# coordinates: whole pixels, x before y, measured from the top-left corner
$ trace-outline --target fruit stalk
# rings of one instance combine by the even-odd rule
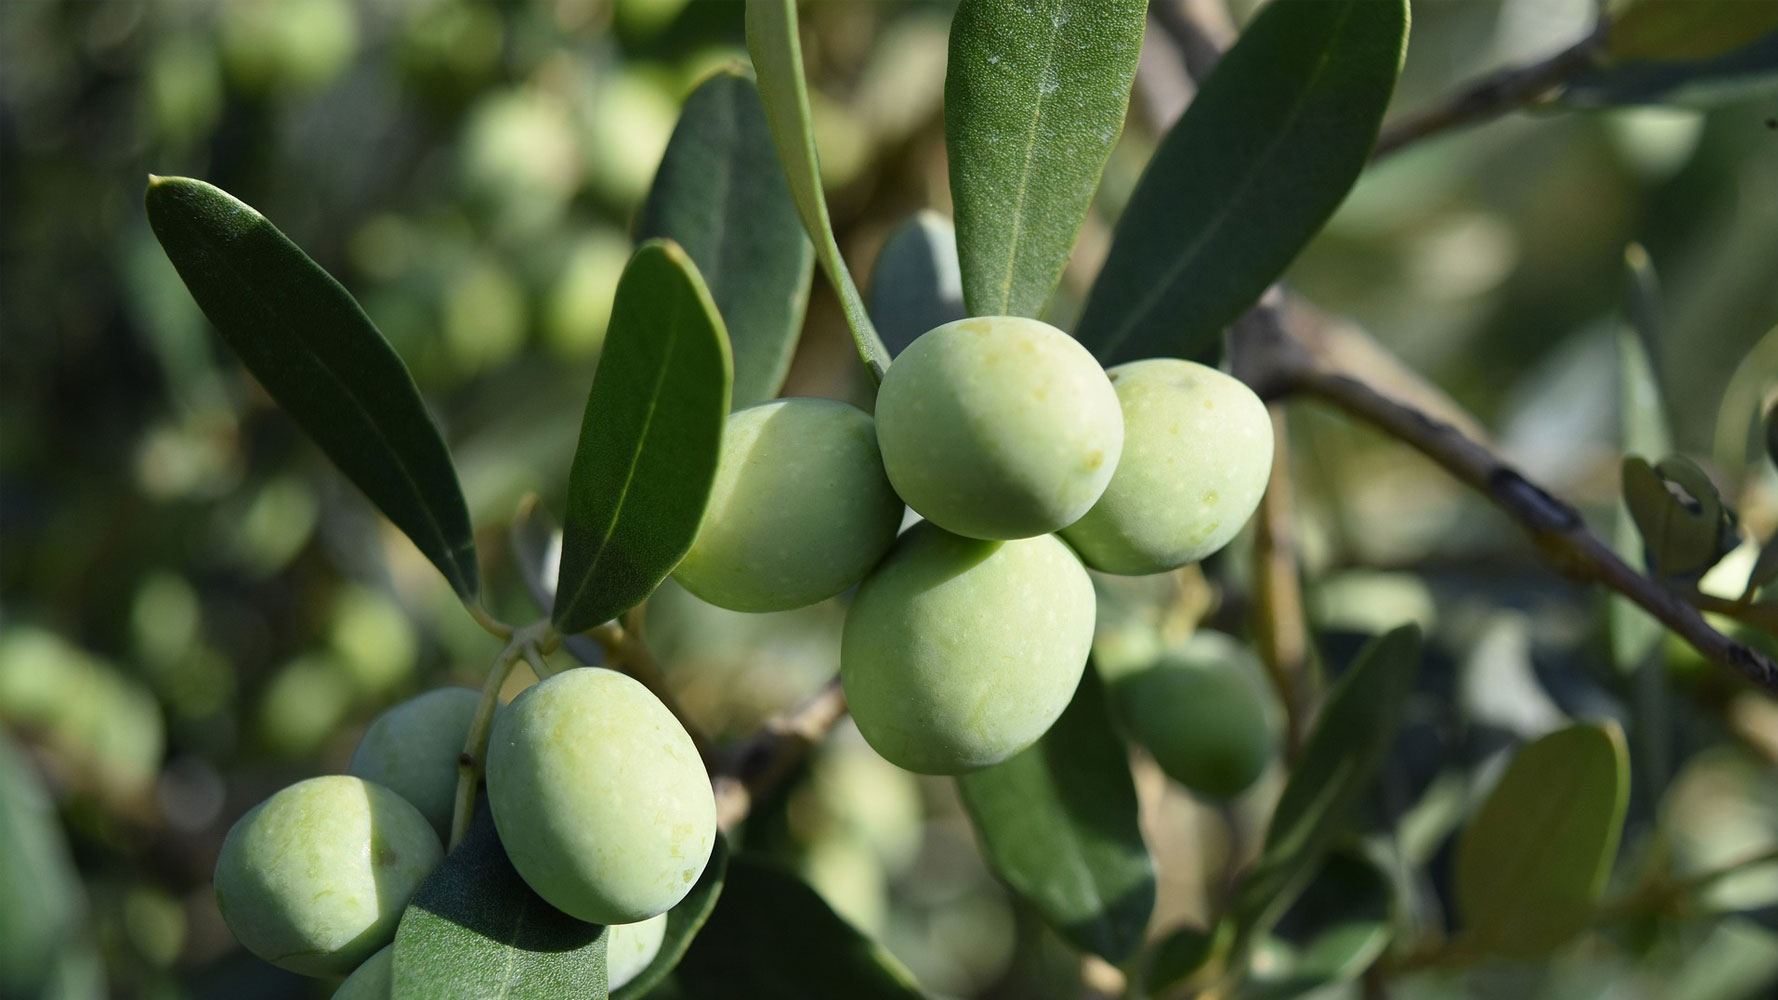
[[[519,659],[531,659],[535,670],[542,661],[542,657],[559,645],[561,637],[546,618],[512,631],[509,641],[496,658],[486,679],[459,758],[459,777],[447,851],[456,847],[466,834],[473,816],[476,791],[483,774],[490,729],[499,700],[499,692]],[[545,666],[539,673],[540,678],[548,673]]]

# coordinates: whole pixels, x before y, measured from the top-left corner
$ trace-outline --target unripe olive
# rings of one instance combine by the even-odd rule
[[[929,774],[960,774],[1002,761],[1038,740],[1065,708],[1078,685],[1093,636],[1095,608],[1092,582],[1074,554],[1052,536],[1002,542],[968,539],[923,522],[905,533],[886,559],[862,584],[849,610],[842,637],[841,676],[850,709],[863,737],[881,756],[904,769]]]
[[[453,686],[432,690],[396,705],[380,714],[368,727],[351,760],[347,772],[392,789],[416,807],[433,826],[442,841],[449,837],[459,773],[458,762],[480,694],[472,688]]]
[[[419,885],[443,857],[439,839],[426,819],[396,792],[352,775],[312,777],[283,789],[242,816],[225,837],[213,876],[219,907],[232,932],[245,947],[268,962],[307,976],[344,976],[393,938],[400,916]]]
[[[366,960],[343,982],[332,996],[332,1000],[389,1000],[392,993],[393,945],[386,945]]]
[[[1277,736],[1268,694],[1261,685],[1259,665],[1247,649],[1225,634],[1199,631],[1184,643],[1168,650],[1154,663],[1108,678],[1114,709],[1131,737],[1148,750],[1165,773],[1188,789],[1209,799],[1226,800],[1241,794],[1257,780],[1274,754]]]
[[[1162,572],[1197,561],[1225,546],[1252,514],[1267,486],[1273,453],[1273,432],[1265,405],[1242,382],[1212,368],[1183,360],[1153,359],[1119,365],[1109,371],[1124,416],[1123,450],[1110,483],[1091,511],[1061,533],[1089,566],[1104,572],[1132,575]]]
[[[494,720],[487,759],[487,793],[500,837],[515,868],[544,900],[569,915],[593,924],[636,923],[668,910],[690,890],[709,859],[716,834],[715,805],[709,778],[696,748],[685,729],[650,691],[629,676],[605,669],[575,667],[521,692]]]
[[[833,399],[779,399],[741,410],[729,416],[708,507],[691,549],[674,571],[674,578],[701,599],[731,610],[754,612],[782,611],[817,603],[857,583],[892,545],[905,508],[885,475],[872,419],[861,410]]]
[[[920,336],[893,361],[880,386],[875,412],[879,442],[890,481],[909,506],[935,524],[957,534],[983,539],[1016,539],[1050,533],[1081,518],[1105,490],[1116,466],[1124,435],[1116,394],[1096,360],[1077,341],[1046,323],[1019,317],[975,317],[942,325]]]
[[[664,913],[637,923],[610,925],[607,943],[607,970],[609,989],[615,991],[630,982],[652,962],[660,951],[666,930],[667,917]]]

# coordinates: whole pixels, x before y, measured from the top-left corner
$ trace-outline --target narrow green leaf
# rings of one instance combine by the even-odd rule
[[[1147,5],[1143,0],[961,0],[951,26],[945,97],[946,140],[965,296],[971,314],[1038,316],[1059,280],[1089,208],[1111,149],[1121,133],[1142,41]]]
[[[435,564],[464,601],[477,597],[479,579],[470,520],[452,460],[407,368],[348,292],[257,211],[210,184],[190,178],[152,178],[145,199],[150,225],[189,290],[229,346],[282,409],[301,426],[337,466]]]
[[[1076,336],[1106,365],[1153,356],[1213,357],[1219,332],[1273,282],[1340,204],[1368,159],[1406,49],[1406,0],[1276,0],[1263,7],[1159,146],[1118,222],[1109,256],[1089,296]]]
[[[1170,988],[1182,982],[1206,966],[1220,948],[1226,947],[1229,927],[1228,923],[1220,923],[1213,928],[1181,926],[1163,936],[1149,948],[1144,960],[1142,986],[1148,995],[1165,995],[1170,993]]]
[[[563,634],[585,631],[633,607],[657,587],[690,548],[707,503],[729,404],[731,368],[726,331],[694,264],[676,244],[655,239],[638,248],[620,280],[606,342],[589,396],[571,472],[560,569],[552,619]]]
[[[1240,995],[1245,1000],[1280,1000],[1317,994],[1329,986],[1354,981],[1380,957],[1393,935],[1394,893],[1388,876],[1376,863],[1355,849],[1333,852],[1298,899],[1283,916],[1273,934],[1287,945],[1288,960],[1283,968],[1268,971]]]
[[[1738,544],[1738,529],[1734,513],[1726,507],[1713,483],[1695,464],[1680,456],[1669,456],[1653,467],[1640,457],[1630,456],[1622,462],[1623,497],[1643,541],[1649,567],[1657,574],[1679,581],[1695,581]]]
[[[671,974],[713,912],[723,888],[729,860],[729,849],[726,837],[718,835],[711,857],[698,881],[684,898],[669,911],[663,939],[655,958],[630,981],[612,993],[614,1000],[640,1000]]]
[[[873,378],[879,381],[891,358],[877,333],[836,242],[821,180],[802,61],[795,0],[746,0],[746,36],[770,128],[796,204],[821,265],[838,296],[859,354]]]
[[[1404,625],[1370,642],[1331,691],[1270,819],[1261,856],[1238,890],[1232,910],[1238,930],[1245,939],[1270,928],[1305,888],[1336,837],[1342,833],[1360,796],[1368,789],[1395,739],[1420,660],[1421,638],[1417,626]]]
[[[570,997],[600,1000],[608,996],[604,928],[575,920],[550,906],[534,893],[510,863],[487,809],[480,810],[466,837],[422,885],[402,917],[395,941],[392,1000],[482,1000],[489,997],[548,1000]]]
[[[0,842],[6,846],[0,853],[0,995],[35,996],[53,976],[59,955],[70,945],[83,924],[85,905],[81,886],[56,811],[29,758],[0,729]]]
[[[1629,793],[1628,760],[1621,731],[1612,723],[1571,725],[1521,748],[1458,841],[1453,891],[1465,938],[1472,946],[1493,954],[1527,958],[1546,954],[1584,929],[1606,884],[1614,860]]]
[[[740,854],[731,860],[725,885],[713,913],[680,962],[675,977],[687,996],[742,1000],[916,1000],[923,995],[912,978],[894,958],[835,914],[813,889],[773,864]]]
[[[1156,889],[1154,866],[1139,829],[1137,798],[1125,748],[1112,729],[1097,671],[1089,667],[1065,713],[1037,744],[1001,764],[957,778],[957,785],[988,862],[996,874],[1074,944],[1117,965],[1140,948],[1154,904]]]
[[[870,308],[890,354],[898,354],[920,335],[940,325],[966,317],[954,229],[947,219],[929,210],[923,210],[902,223],[887,239],[875,262],[870,285]]]
[[[758,91],[752,81],[733,69],[712,74],[688,98],[637,224],[639,238],[669,238],[679,243],[695,262],[727,327],[733,352],[734,382],[731,404],[737,409],[776,397],[788,370],[802,325],[813,269],[813,252],[779,163]]]

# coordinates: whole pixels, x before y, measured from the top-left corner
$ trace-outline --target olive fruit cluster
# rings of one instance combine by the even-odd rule
[[[857,586],[842,638],[841,677],[852,715],[872,748],[898,766],[923,773],[959,774],[1000,762],[1035,742],[1062,712],[1078,684],[1094,635],[1095,601],[1086,568],[1126,575],[1158,573],[1192,563],[1226,545],[1255,509],[1270,472],[1273,436],[1265,407],[1241,382],[1211,368],[1178,359],[1139,361],[1105,371],[1079,342],[1040,320],[975,316],[922,334],[894,361],[881,381],[874,418],[844,403],[785,398],[739,411],[728,422],[709,508],[691,550],[674,575],[693,595],[735,611],[772,611],[801,607]],[[925,520],[897,537],[904,503]]]
[[[487,797],[500,838],[514,867],[539,896],[571,917],[610,926],[607,973],[614,988],[638,974],[661,948],[666,912],[690,891],[711,855],[716,834],[715,804],[708,775],[689,734],[653,694],[631,677],[604,669],[577,667],[527,688],[494,715],[487,756]],[[388,997],[394,932],[408,902],[441,859],[450,829],[462,751],[480,695],[472,689],[452,687],[431,691],[388,709],[369,725],[346,775],[315,776],[283,789],[242,816],[225,837],[213,876],[220,909],[240,943],[275,965],[312,976],[347,976],[337,995],[350,998]]]

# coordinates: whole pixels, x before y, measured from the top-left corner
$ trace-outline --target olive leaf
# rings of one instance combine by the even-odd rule
[[[873,379],[879,382],[891,359],[878,334],[836,242],[822,184],[802,60],[795,0],[747,0],[745,16],[747,45],[753,61],[766,116],[793,197],[821,265],[838,296],[857,349]]]
[[[1616,851],[1629,794],[1629,764],[1622,733],[1614,722],[1578,724],[1555,732],[1520,748],[1459,839],[1453,889],[1464,941],[1487,953],[1523,958],[1546,954],[1586,927],[1607,881]]]
[[[1665,62],[1705,60],[1731,53],[1778,31],[1778,5],[1744,0],[1630,0],[1616,5],[1609,18],[1603,55],[1606,61],[1620,63],[1647,60]]]
[[[1605,57],[1573,76],[1554,97],[1553,104],[1571,109],[1653,104],[1711,108],[1770,94],[1778,79],[1778,5],[1740,0],[1642,0],[1607,33]]]
[[[956,239],[951,222],[934,212],[923,209],[897,227],[886,241],[875,262],[870,284],[870,309],[890,354],[898,354],[920,335],[936,327],[966,317]]]
[[[1180,926],[1160,938],[1146,950],[1142,966],[1142,986],[1149,995],[1165,995],[1175,986],[1208,965],[1219,949],[1227,948],[1230,924],[1219,923],[1214,927]]]
[[[1221,328],[1257,300],[1338,207],[1369,158],[1404,55],[1408,11],[1404,0],[1276,0],[1263,6],[1159,145],[1119,220],[1105,265],[1092,287],[1076,335],[1107,366],[1156,355],[1206,359],[1215,353]]]
[[[813,270],[813,252],[778,160],[760,96],[752,80],[733,70],[721,70],[708,77],[687,99],[638,222],[638,238],[669,238],[680,244],[696,264],[727,327],[733,355],[734,378],[731,405],[737,409],[775,397],[787,373],[802,325]]]
[[[1643,540],[1647,563],[1654,573],[1678,581],[1694,582],[1738,544],[1738,521],[1707,476],[1693,462],[1680,456],[1669,456],[1652,467],[1641,457],[1629,456],[1622,463],[1623,496]]]
[[[994,872],[1073,944],[1119,964],[1140,948],[1156,897],[1155,869],[1139,828],[1137,799],[1126,750],[1112,728],[1098,671],[1089,665],[1065,713],[1035,745],[1004,762],[957,778],[957,787],[980,840],[984,856]]]
[[[708,501],[729,404],[731,370],[726,331],[693,262],[678,245],[657,239],[643,244],[632,257],[619,282],[604,350],[588,397],[578,445],[570,472],[568,504],[552,620],[563,634],[585,631],[633,607],[657,587],[690,548]]]
[[[1314,995],[1332,985],[1353,982],[1380,957],[1394,935],[1395,892],[1387,873],[1361,850],[1351,849],[1332,853],[1298,899],[1282,917],[1272,935],[1279,947],[1268,950],[1270,967],[1258,973],[1241,996],[1255,1000],[1277,1000]]]
[[[513,867],[499,839],[490,811],[481,808],[464,839],[423,883],[401,918],[394,945],[392,1000],[478,1000],[497,996],[515,1000],[571,997],[601,1000],[608,996],[605,928],[576,920],[550,906],[536,894]]]
[[[83,888],[50,796],[42,784],[30,758],[0,729],[0,843],[7,845],[0,853],[0,991],[7,995],[34,996],[53,979],[58,959],[79,936],[86,919]]]
[[[218,188],[188,177],[152,178],[145,200],[150,226],[194,298],[225,341],[280,407],[298,423],[335,464],[433,562],[464,601],[475,600],[480,582],[470,521],[453,462],[406,366],[348,292],[257,211]]]
[[[965,299],[971,314],[1038,316],[1060,278],[1099,183],[1101,172],[1122,129],[1142,42],[1147,6],[1143,0],[965,0],[957,5],[950,32],[944,119],[949,170]]]

